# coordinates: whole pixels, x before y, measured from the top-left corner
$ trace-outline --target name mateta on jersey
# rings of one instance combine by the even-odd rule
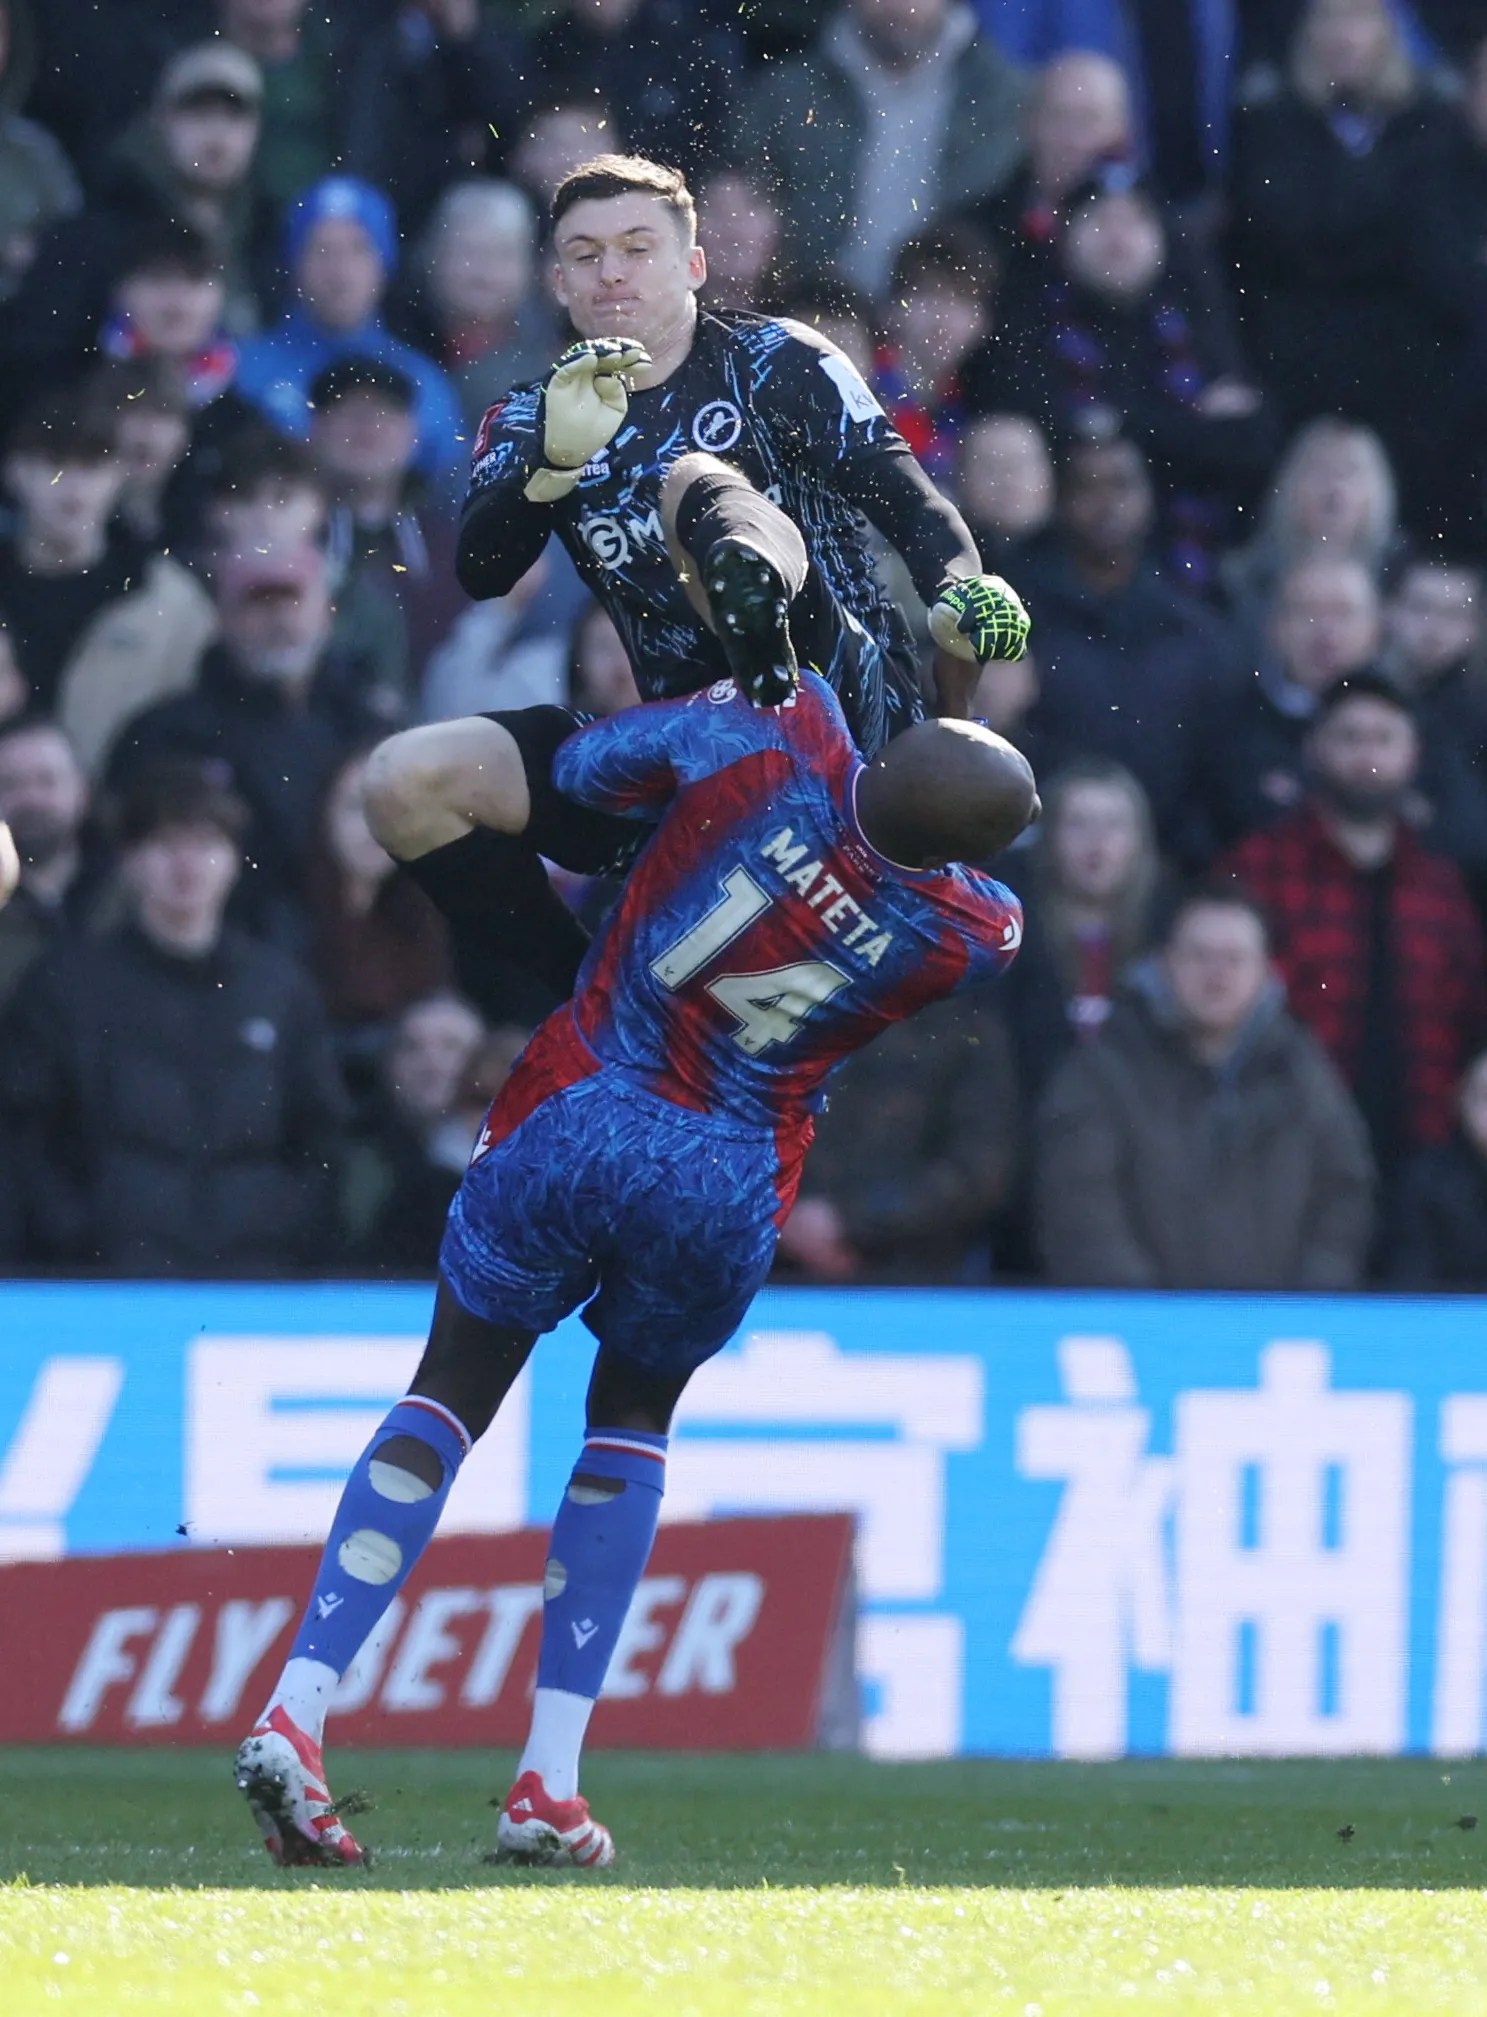
[[[819,358],[820,369],[833,381],[839,391],[844,409],[853,420],[860,422],[886,417],[883,408],[863,378],[845,356],[829,352]]]

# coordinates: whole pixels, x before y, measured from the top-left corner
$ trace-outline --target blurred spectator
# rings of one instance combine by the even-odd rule
[[[796,289],[784,303],[783,314],[812,328],[846,354],[864,378],[870,381],[875,367],[877,314],[872,300],[860,290],[834,280],[826,280]]]
[[[478,1012],[463,998],[443,990],[414,1001],[402,1011],[383,1058],[380,1086],[367,1125],[360,1130],[347,1161],[342,1213],[352,1253],[381,1272],[433,1273],[446,1213],[474,1146],[480,1119],[461,1112],[464,1080],[486,1033]]]
[[[1305,790],[1305,747],[1320,698],[1340,677],[1358,672],[1376,658],[1381,638],[1380,600],[1372,576],[1361,561],[1326,546],[1293,561],[1279,578],[1255,675],[1237,686],[1205,722],[1206,807],[1213,824],[1214,845],[1225,845],[1267,825],[1299,804]]]
[[[30,690],[17,661],[11,635],[3,617],[0,615],[0,725],[6,724],[30,712],[31,697]]]
[[[780,1260],[812,1281],[969,1282],[987,1277],[991,1221],[1007,1195],[1016,1155],[1016,1086],[1007,1034],[984,987],[925,1010],[849,1059],[833,1078],[829,1107],[820,1115],[796,1205],[780,1233]]]
[[[1487,1290],[1487,1053],[1479,1053],[1470,1063],[1458,1088],[1454,1129],[1448,1140],[1419,1151],[1407,1168],[1401,1189],[1397,1225],[1392,1233],[1389,1278],[1399,1288],[1474,1291]]]
[[[629,144],[607,98],[590,91],[558,88],[538,99],[519,128],[508,158],[509,173],[545,219],[552,194],[567,175],[600,152],[623,151]]]
[[[200,413],[226,397],[230,402],[228,426],[244,424],[251,410],[230,395],[239,357],[238,347],[221,329],[225,294],[222,275],[207,241],[191,227],[167,224],[141,234],[129,259],[122,266],[110,296],[110,314],[99,335],[98,348],[106,358],[137,363],[165,361],[178,371],[192,412]]]
[[[160,75],[151,106],[118,141],[96,194],[82,213],[61,223],[43,239],[25,285],[7,312],[0,333],[12,369],[30,378],[82,362],[108,313],[112,288],[142,242],[156,239],[163,225],[189,229],[205,242],[207,259],[221,274],[220,322],[233,338],[252,333],[270,303],[275,282],[273,210],[254,194],[249,180],[258,144],[262,82],[257,66],[241,51],[219,42],[198,45],[173,58]]]
[[[331,778],[311,851],[306,884],[311,932],[307,962],[318,982],[328,1017],[342,1038],[353,1038],[403,1012],[413,1002],[448,985],[450,972],[445,926],[430,902],[373,839],[361,804],[367,752],[361,750],[344,761]]]
[[[1080,49],[1055,57],[1035,76],[1022,114],[1026,158],[1002,190],[975,205],[976,221],[989,232],[1009,274],[1044,264],[1059,232],[1064,204],[1092,179],[1114,168],[1127,177],[1132,171],[1134,143],[1129,87],[1121,66],[1106,56]]]
[[[1296,563],[1318,552],[1357,560],[1376,578],[1399,551],[1394,478],[1384,446],[1372,430],[1331,417],[1307,424],[1292,440],[1274,472],[1256,536],[1228,556],[1219,572],[1239,622],[1258,645],[1265,632],[1279,581]]]
[[[580,95],[601,96],[622,110],[626,142],[635,151],[674,166],[695,180],[725,152],[730,116],[743,60],[736,28],[716,19],[701,18],[694,0],[560,0],[535,37],[536,70],[555,87]]]
[[[813,277],[828,266],[873,295],[883,290],[899,247],[918,230],[1003,188],[1018,164],[1022,80],[964,10],[948,0],[841,0],[812,51],[759,72],[741,116],[740,153],[777,193],[784,222],[784,261],[794,274]]]
[[[1145,460],[1134,443],[1118,438],[1073,444],[1060,473],[1058,532],[1019,562],[1018,585],[1032,609],[1042,684],[1029,724],[1045,738],[1043,761],[1056,764],[1077,755],[1102,755],[1127,765],[1149,794],[1161,842],[1185,857],[1192,852],[1200,728],[1233,676],[1233,649],[1225,629],[1197,601],[1162,579],[1150,557],[1156,502]]]
[[[3,466],[6,487],[16,507],[15,531],[0,547],[0,600],[36,710],[56,715],[90,774],[118,723],[137,707],[186,685],[213,626],[210,602],[188,571],[168,556],[152,553],[133,535],[110,523],[126,477],[103,422],[66,399],[29,410],[13,438]]]
[[[1385,638],[1381,660],[1384,669],[1397,679],[1413,702],[1417,721],[1425,744],[1452,745],[1487,777],[1487,695],[1482,678],[1484,576],[1482,568],[1470,559],[1432,553],[1415,555],[1398,571],[1385,612]]]
[[[421,230],[442,190],[457,177],[499,159],[525,104],[530,58],[522,32],[506,14],[498,21],[483,12],[478,0],[405,0],[384,9],[382,21],[358,25],[345,74],[347,109],[343,164],[350,172],[388,192],[407,232]]]
[[[967,419],[961,434],[954,494],[975,538],[984,565],[999,568],[1021,544],[1045,531],[1053,518],[1056,490],[1054,467],[1044,433],[1037,423],[1021,414],[1000,412]]]
[[[429,346],[450,377],[462,407],[466,432],[472,440],[485,411],[505,390],[544,374],[562,347],[556,308],[541,287],[536,258],[536,217],[529,199],[512,183],[481,180],[460,182],[442,195],[426,231],[422,251],[422,305],[429,321]]]
[[[142,779],[121,810],[117,830],[131,922],[110,936],[61,940],[24,978],[0,1027],[0,1102],[22,1173],[26,1260],[133,1275],[273,1274],[326,1262],[332,1250],[331,1165],[339,1152],[344,1106],[315,993],[304,973],[281,954],[223,928],[223,913],[240,865],[245,809],[199,768],[175,765]]]
[[[97,367],[83,386],[83,399],[111,424],[114,456],[125,474],[116,514],[121,524],[144,546],[155,549],[175,544],[168,527],[170,486],[185,463],[191,440],[191,408],[182,373],[168,359],[154,358],[138,362],[108,361]]]
[[[276,329],[243,345],[237,389],[286,435],[304,439],[309,429],[308,387],[320,369],[354,355],[397,367],[417,387],[418,466],[427,476],[446,478],[469,458],[458,406],[448,380],[433,361],[395,338],[380,319],[381,303],[398,258],[395,214],[382,193],[350,177],[333,177],[304,192],[290,211],[284,230],[285,256],[294,287],[295,302]]]
[[[421,718],[428,722],[493,710],[562,703],[567,699],[566,675],[572,628],[589,604],[588,593],[568,558],[554,541],[506,596],[473,604],[458,617],[446,641],[432,654],[423,682]]]
[[[111,0],[103,7],[95,0],[9,0],[12,46],[8,68],[29,79],[25,105],[56,136],[90,189],[104,170],[104,155],[134,114],[146,105],[167,62],[212,26],[211,0]]]
[[[349,357],[319,372],[310,386],[310,444],[332,500],[327,549],[339,588],[357,584],[369,600],[374,596],[385,628],[383,672],[398,666],[396,683],[411,706],[423,668],[468,604],[454,577],[456,533],[452,515],[433,506],[412,467],[417,441],[416,386],[397,366]]]
[[[1132,82],[1139,115],[1139,149],[1159,190],[1167,201],[1189,203],[1203,195],[1216,178],[1226,147],[1238,15],[1245,11],[1242,0],[1104,0],[974,0],[983,25],[1014,59],[1029,64],[1043,63],[1065,51],[1095,51],[1118,63]]]
[[[220,35],[255,59],[262,77],[262,140],[255,171],[256,185],[277,211],[333,167],[340,152],[347,98],[342,63],[344,31],[338,34],[330,8],[312,10],[308,0],[217,0]]]
[[[641,697],[626,650],[617,629],[607,612],[595,603],[582,613],[573,629],[567,672],[567,700],[572,707],[597,717],[607,717],[641,704]]]
[[[235,554],[223,560],[216,581],[221,638],[206,651],[194,689],[146,710],[123,729],[109,757],[108,778],[116,788],[165,755],[207,761],[236,788],[249,809],[248,868],[238,899],[240,916],[261,936],[301,943],[304,878],[320,808],[333,774],[350,751],[398,724],[397,696],[366,686],[361,663],[333,647],[330,591],[324,554],[304,546]]]
[[[25,972],[62,934],[83,928],[97,909],[103,877],[101,850],[87,840],[88,784],[62,731],[41,717],[24,717],[0,724],[0,819],[9,825],[21,863],[20,888],[0,913],[0,1008],[10,999]]]
[[[982,670],[972,701],[973,718],[980,719],[1020,750],[1040,777],[1051,767],[1041,760],[1045,741],[1027,722],[1041,693],[1041,677],[1035,655],[1029,650],[1015,661],[988,661]],[[1031,839],[1023,838],[1013,848],[1033,845]]]
[[[706,301],[727,309],[749,309],[770,313],[776,304],[778,289],[777,258],[781,235],[781,216],[773,200],[753,178],[738,169],[724,169],[706,181],[698,195],[698,237],[707,257]]]
[[[1352,1086],[1367,1123],[1388,1199],[1410,1148],[1443,1140],[1451,1129],[1456,1083],[1487,1026],[1487,954],[1480,925],[1455,865],[1428,854],[1402,817],[1419,766],[1419,737],[1407,703],[1390,681],[1366,672],[1336,683],[1320,701],[1307,745],[1309,790],[1303,807],[1231,851],[1222,864],[1268,911],[1276,929],[1276,957],[1293,1011],[1318,1036]]]
[[[1312,1037],[1288,1012],[1271,967],[1264,920],[1248,902],[1230,895],[1199,894],[1177,910],[1160,956],[1135,970],[1100,1038],[1071,1057],[1051,1083],[1038,1118],[1035,1143],[1037,1237],[1050,1282],[1063,1286],[1213,1289],[1347,1289],[1360,1283],[1369,1234],[1371,1169],[1364,1127],[1334,1069]]]
[[[949,482],[954,472],[957,445],[964,423],[963,370],[990,326],[996,271],[986,242],[966,226],[945,226],[909,238],[898,252],[882,314],[885,337],[876,354],[872,382],[889,415],[921,463],[938,482]]]
[[[48,228],[82,208],[82,190],[66,153],[46,128],[20,113],[34,79],[36,52],[31,17],[13,0],[0,0],[0,301],[11,297],[35,258],[39,238]]]
[[[1260,395],[1243,377],[1235,343],[1219,309],[1220,287],[1189,241],[1172,238],[1150,194],[1138,188],[1092,189],[1070,207],[1051,267],[1039,263],[1014,276],[999,302],[997,334],[965,366],[966,395],[971,408],[1005,408],[1031,414],[1056,435],[1125,433],[1141,445],[1160,477],[1172,573],[1200,591],[1213,585],[1219,549],[1230,540],[1236,512],[1261,489],[1276,447]]]
[[[1002,995],[1016,1051],[1019,1088],[1026,1110],[1033,1109],[1056,1065],[1077,1044],[1097,1036],[1109,1014],[1119,978],[1150,947],[1159,888],[1159,864],[1148,801],[1139,783],[1123,765],[1087,758],[1056,772],[1042,788],[1043,814],[1027,857],[1009,857],[1006,873],[1026,898],[1026,935],[1022,949],[1002,984]]]
[[[1417,526],[1440,522],[1440,465],[1451,462],[1451,417],[1437,391],[1453,360],[1452,307],[1434,280],[1418,215],[1422,198],[1438,185],[1454,140],[1454,116],[1411,59],[1384,0],[1308,0],[1300,18],[1285,79],[1256,83],[1235,116],[1231,180],[1232,246],[1250,353],[1290,425],[1322,413],[1343,414],[1374,427],[1388,445],[1400,480],[1407,522]]]

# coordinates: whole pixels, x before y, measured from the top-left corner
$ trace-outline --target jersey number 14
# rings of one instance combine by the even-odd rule
[[[772,1045],[790,1042],[806,1017],[848,984],[849,976],[825,961],[805,961],[766,971],[726,973],[705,984],[707,993],[737,1020],[733,1039],[748,1055],[757,1057]],[[704,916],[651,964],[651,973],[668,992],[680,989],[770,907],[773,898],[740,866],[724,878],[721,897]]]

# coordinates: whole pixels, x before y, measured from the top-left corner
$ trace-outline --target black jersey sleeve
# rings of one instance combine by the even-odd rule
[[[555,507],[530,501],[523,492],[532,472],[543,464],[540,387],[526,387],[508,394],[485,413],[475,442],[470,481],[460,521],[455,568],[460,587],[475,600],[504,596],[539,558],[555,525]]]
[[[980,559],[968,528],[955,506],[938,491],[848,356],[805,324],[781,323],[790,336],[770,361],[773,394],[788,416],[797,453],[848,502],[861,511],[901,555],[921,598],[928,604],[946,575],[979,572]]]

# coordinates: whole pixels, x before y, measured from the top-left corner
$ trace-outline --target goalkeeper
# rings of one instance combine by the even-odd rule
[[[602,156],[567,177],[552,200],[552,283],[580,337],[543,382],[510,392],[488,411],[476,442],[456,566],[462,586],[476,599],[507,594],[556,534],[619,630],[646,698],[683,695],[731,675],[754,702],[771,705],[792,688],[798,662],[812,666],[834,687],[865,758],[923,714],[916,654],[904,619],[883,590],[867,542],[867,520],[900,552],[930,613],[940,714],[966,716],[982,662],[1022,655],[1029,625],[1020,601],[1006,583],[984,573],[964,520],[933,486],[848,358],[804,324],[697,305],[707,268],[691,197],[678,172],[634,157]],[[450,917],[470,985],[482,960],[515,961],[566,997],[585,947],[584,931],[549,886],[541,856],[581,874],[622,872],[643,842],[633,822],[571,804],[551,784],[553,755],[581,718],[560,707],[538,707],[424,726],[384,743],[368,771],[367,810],[376,835]]]

